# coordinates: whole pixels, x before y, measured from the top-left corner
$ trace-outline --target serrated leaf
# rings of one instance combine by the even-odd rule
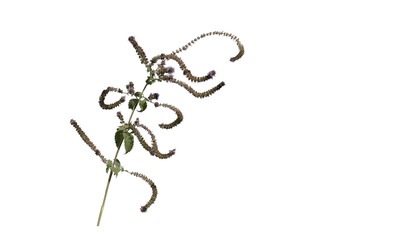
[[[130,134],[132,133],[124,132],[123,135],[125,146],[126,154],[133,148],[134,140],[133,135]]]
[[[139,112],[143,112],[147,107],[147,102],[146,101],[148,100],[145,99],[141,101],[140,100],[139,105],[141,109]]]
[[[133,110],[137,107],[139,100],[140,99],[131,99],[129,102],[129,108]]]
[[[123,131],[124,130],[120,129],[116,132],[115,137],[115,142],[118,149],[121,145],[123,140]]]

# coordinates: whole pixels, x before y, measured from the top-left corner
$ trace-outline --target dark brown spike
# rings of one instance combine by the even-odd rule
[[[223,82],[219,83],[218,85],[208,90],[203,92],[199,92],[195,91],[192,87],[185,83],[176,79],[171,80],[167,80],[163,79],[163,81],[168,82],[174,83],[184,88],[195,97],[200,98],[204,98],[210,96],[223,87],[226,84]]]
[[[107,89],[103,90],[99,98],[99,105],[100,105],[102,109],[107,110],[113,109],[113,108],[117,107],[125,101],[125,97],[124,96],[122,97],[117,101],[111,104],[107,104],[104,102],[106,97],[108,93],[112,91],[112,92],[116,92],[123,93],[121,89],[114,88],[112,87],[108,87]]]
[[[153,150],[153,148],[147,144],[147,143],[139,131],[136,127],[132,127],[133,131],[134,131],[135,135],[144,149],[153,155],[154,155]]]
[[[163,124],[165,123],[159,124],[159,127],[166,129],[170,129],[176,126],[182,122],[183,120],[183,115],[179,109],[173,106],[168,104],[163,104],[155,102],[155,107],[160,107],[160,106],[171,109],[173,111],[176,113],[177,117],[174,121],[168,124]]]
[[[128,39],[135,49],[136,51],[138,56],[139,56],[141,63],[147,66],[148,64],[148,58],[147,58],[145,53],[143,49],[137,42],[135,39],[135,37],[131,36],[132,37],[128,37],[130,38]]]
[[[154,203],[157,197],[158,191],[157,193],[157,188],[153,181],[146,176],[140,173],[136,172],[130,172],[127,170],[123,170],[126,172],[136,177],[142,178],[144,181],[148,183],[152,190],[152,195],[147,203],[140,208],[141,212],[146,212],[149,207]]]
[[[195,82],[203,82],[208,80],[212,78],[210,75],[206,75],[201,77],[197,77],[193,75],[184,62],[181,58],[174,54],[168,54],[170,55],[165,55],[165,59],[170,60],[170,59],[176,61],[178,64],[181,70],[183,70],[183,73],[190,81]]]
[[[119,119],[121,124],[125,124],[124,117],[120,111],[118,113],[117,111],[117,116]]]
[[[92,149],[95,154],[99,156],[104,163],[108,162],[107,161],[107,160],[96,147],[93,143],[88,137],[75,120],[71,119],[70,124],[75,128],[77,132],[85,143]]]
[[[165,159],[170,157],[174,155],[175,153],[175,149],[171,150],[167,153],[164,154],[159,151],[157,143],[156,138],[152,131],[144,125],[137,122],[135,125],[142,128],[146,131],[148,132],[148,133],[151,137],[152,143],[152,147],[149,146],[149,150],[144,147],[147,150],[153,155],[161,159]],[[135,130],[137,128],[134,128],[134,132]],[[140,131],[139,134],[140,136]]]
[[[239,53],[234,57],[230,58],[230,61],[234,62],[235,61],[241,58],[244,54],[244,48],[239,39],[239,38],[232,34],[226,32],[220,31],[222,32],[214,31],[213,32],[205,33],[207,34],[204,33],[197,37],[193,40],[185,45],[183,47],[179,48],[179,52],[176,51],[176,53],[183,52],[181,51],[186,51],[190,45],[191,46],[195,42],[200,39],[205,37],[206,36],[218,35],[220,36],[229,37],[233,40],[237,42],[236,43],[239,49]],[[174,53],[174,52],[175,51],[171,52]]]

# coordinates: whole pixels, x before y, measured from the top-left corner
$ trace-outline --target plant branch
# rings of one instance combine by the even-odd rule
[[[103,201],[100,211],[99,217],[98,219],[97,226],[99,226],[101,219],[105,203],[108,191],[108,190],[111,180],[113,173],[113,172],[114,171],[110,170],[109,176],[107,184]],[[114,164],[116,160],[123,142],[123,140],[122,139],[121,143],[117,149],[113,162]],[[137,105],[140,101],[146,88],[148,84],[145,84],[144,88],[143,88],[141,96],[139,96]],[[128,124],[132,123],[131,122],[132,117],[136,109],[135,107],[132,112],[128,121]]]

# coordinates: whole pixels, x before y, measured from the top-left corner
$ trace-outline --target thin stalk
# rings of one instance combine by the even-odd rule
[[[97,226],[99,226],[101,218],[105,203],[107,194],[108,192],[109,185],[113,174],[112,170],[109,175],[109,177],[106,188],[104,197],[100,212],[97,224]]]
[[[97,225],[98,226],[99,226],[101,219],[105,203],[108,191],[108,190],[111,180],[113,173],[111,169],[109,175],[109,176],[107,184],[103,201],[100,211],[98,220]],[[122,139],[121,143],[117,149],[113,162],[113,164],[114,164],[116,160],[123,142],[123,140]],[[142,92],[141,96],[138,98],[138,102],[137,105],[138,105],[148,84],[146,84],[143,89]],[[130,124],[132,117],[136,109],[135,107],[132,112],[129,119],[128,124]]]

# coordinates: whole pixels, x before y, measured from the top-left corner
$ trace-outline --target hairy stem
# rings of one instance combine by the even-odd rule
[[[99,226],[101,219],[105,203],[108,191],[109,186],[113,174],[112,169],[109,174],[109,176],[107,184],[103,201],[100,211],[99,217],[98,219],[97,226]],[[123,142],[123,140],[122,139],[121,143],[117,149],[113,162],[113,164],[114,164],[116,160]],[[138,99],[138,101],[137,105],[138,105],[148,84],[145,84],[141,95]],[[132,123],[131,122],[132,117],[136,109],[135,107],[132,112],[129,119],[128,124]]]

